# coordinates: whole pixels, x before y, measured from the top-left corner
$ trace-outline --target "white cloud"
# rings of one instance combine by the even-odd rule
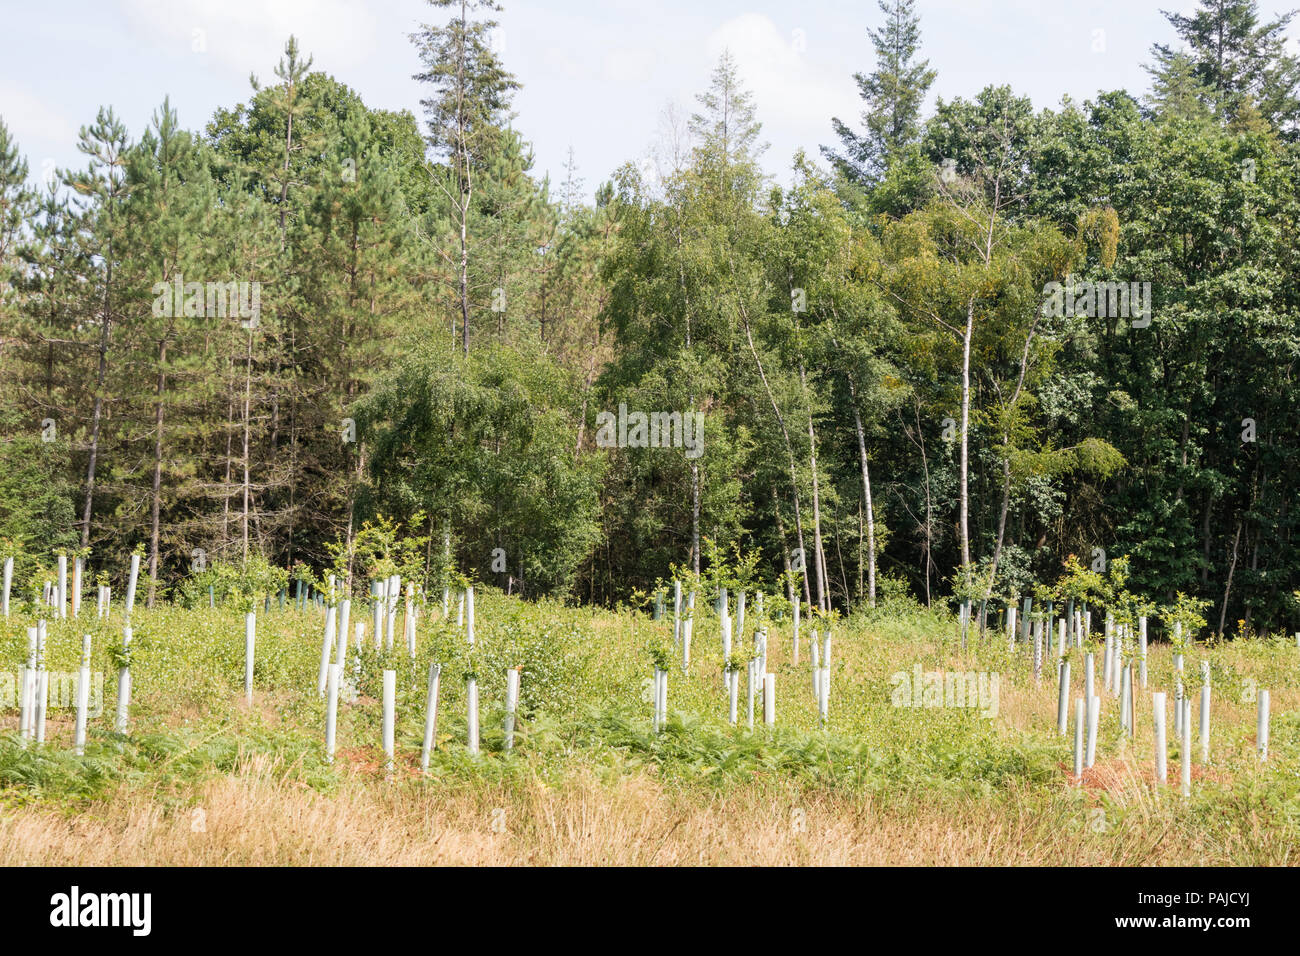
[[[654,52],[644,49],[625,49],[610,50],[603,57],[601,72],[602,77],[605,81],[617,84],[642,84],[651,80],[658,58]]]
[[[267,82],[290,34],[296,35],[303,54],[314,56],[314,69],[335,72],[362,64],[376,52],[376,21],[365,4],[334,0],[123,0],[123,7],[132,28],[141,36],[141,51],[153,47],[173,56],[200,56],[209,58],[237,75],[253,72]]]
[[[39,98],[24,90],[6,84],[0,86],[0,113],[21,147],[24,142],[44,141],[55,142],[76,141],[79,128]]]
[[[744,85],[754,92],[759,119],[765,123],[765,134],[779,129],[803,143],[772,143],[781,153],[796,145],[810,145],[827,140],[829,133],[829,116],[839,116],[847,121],[856,117],[862,108],[849,69],[826,60],[824,47],[819,51],[819,34],[796,27],[782,31],[767,15],[751,12],[727,21],[709,37],[706,46],[713,61],[728,49],[735,60]]]
[[[580,78],[587,74],[586,68],[562,49],[556,46],[548,46],[544,52],[542,60],[543,64],[547,70],[554,74],[568,78]]]

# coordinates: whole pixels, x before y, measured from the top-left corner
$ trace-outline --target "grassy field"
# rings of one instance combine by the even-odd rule
[[[470,654],[463,633],[434,612],[421,620],[416,660],[401,646],[387,656],[365,638],[357,699],[340,706],[338,758],[330,765],[324,751],[325,704],[316,694],[322,613],[289,609],[258,615],[254,705],[243,699],[244,627],[238,611],[165,607],[133,614],[133,705],[128,736],[112,733],[121,610],[106,621],[50,622],[48,667],[75,673],[83,632],[93,637],[92,669],[104,673],[103,714],[92,720],[86,755],[72,754],[73,711],[51,709],[45,745],[21,747],[12,700],[0,712],[0,858],[11,864],[1067,864],[1072,865],[1293,864],[1300,848],[1300,652],[1292,641],[1259,638],[1191,648],[1186,655],[1187,692],[1196,700],[1202,660],[1209,659],[1214,691],[1210,765],[1202,767],[1193,730],[1194,784],[1190,799],[1178,793],[1179,754],[1170,705],[1169,787],[1154,786],[1151,690],[1173,691],[1172,655],[1164,644],[1150,647],[1148,691],[1137,693],[1137,736],[1130,744],[1119,732],[1119,700],[1103,691],[1096,765],[1079,780],[1072,777],[1072,738],[1056,733],[1056,662],[1049,658],[1036,685],[1027,648],[1010,651],[1001,634],[961,649],[951,618],[919,610],[879,610],[835,625],[829,723],[819,728],[805,636],[800,664],[794,665],[788,622],[770,627],[768,665],[776,675],[777,726],[746,730],[743,671],[738,729],[728,726],[718,622],[709,608],[697,613],[689,675],[676,663],[669,677],[669,724],[658,736],[651,729],[650,679],[655,649],[672,648],[671,625],[639,614],[524,603],[489,592],[478,595],[478,647]],[[977,706],[899,706],[896,675],[918,667],[923,671],[975,672],[997,680],[997,696]],[[436,750],[427,776],[419,772],[426,672],[433,659],[444,663]],[[381,741],[380,671],[397,670],[397,768],[386,776]],[[0,626],[0,671],[14,675],[25,656],[27,619],[17,614]],[[483,753],[473,758],[465,749],[465,672],[480,680]],[[520,720],[514,751],[503,750],[505,671],[522,665]],[[1254,687],[1272,692],[1270,758],[1256,756]],[[1083,651],[1074,650],[1072,698],[1082,695]],[[747,656],[752,627],[735,649]],[[371,621],[360,605],[352,620]]]

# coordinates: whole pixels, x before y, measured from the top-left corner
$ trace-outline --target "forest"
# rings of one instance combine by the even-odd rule
[[[79,132],[84,164],[41,184],[0,116],[0,552],[14,558],[17,589],[47,579],[58,555],[77,555],[115,585],[133,552],[141,555],[141,602],[176,596],[197,572],[253,563],[316,571],[360,553],[356,541],[385,528],[422,562],[429,591],[452,571],[511,594],[609,606],[639,601],[674,575],[733,561],[825,613],[891,601],[1002,603],[1080,563],[1098,572],[1126,557],[1130,590],[1155,602],[1200,601],[1211,631],[1235,635],[1289,627],[1300,607],[1300,61],[1285,47],[1292,17],[1267,15],[1254,0],[1204,0],[1151,40],[1148,91],[1111,90],[1039,110],[1011,87],[926,104],[941,63],[930,64],[913,0],[881,0],[860,74],[861,116],[828,117],[821,154],[791,156],[782,182],[762,173],[762,108],[725,54],[691,108],[645,118],[654,156],[598,173],[591,193],[573,155],[558,182],[535,173],[526,117],[511,108],[521,83],[488,41],[499,6],[490,0],[430,0],[430,23],[414,35],[424,116],[372,108],[289,37],[278,64],[200,130],[181,129],[172,102],[162,97],[147,129],[130,130],[107,104]]]

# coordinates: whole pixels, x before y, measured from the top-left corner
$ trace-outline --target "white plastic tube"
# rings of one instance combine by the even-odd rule
[[[1070,662],[1066,659],[1061,659],[1058,666],[1058,706],[1057,717],[1059,734],[1065,736],[1068,732],[1069,704],[1070,678]]]
[[[140,563],[140,554],[132,554],[131,557],[125,607],[125,619],[129,622],[135,599]]]
[[[660,730],[666,728],[668,720],[667,701],[668,680],[669,670],[665,668],[661,673],[661,678],[658,693],[658,697],[660,716]]]
[[[90,670],[91,638],[88,634],[83,639],[80,668],[78,674],[74,747],[77,756],[84,755],[86,741],[87,719],[91,674]]]
[[[793,637],[793,644],[792,659],[794,664],[797,665],[799,661],[800,615],[800,597],[795,595],[793,603],[793,617],[792,621]]]
[[[1090,769],[1095,764],[1096,745],[1099,717],[1100,697],[1095,695],[1089,698],[1087,716],[1087,748],[1085,766]]]
[[[66,620],[68,607],[68,568],[66,555],[58,555],[57,560],[58,573],[57,596],[57,617]]]
[[[386,773],[391,774],[394,768],[395,746],[395,700],[396,670],[387,669],[382,672],[383,702],[383,745],[386,758]]]
[[[10,598],[12,584],[14,561],[13,557],[8,557],[4,560],[3,569],[3,589],[0,593],[0,610],[6,620],[9,616]]]
[[[118,694],[115,727],[116,732],[123,735],[127,733],[131,695],[131,673],[128,665],[124,665],[119,669],[118,678]],[[123,650],[129,652],[132,636],[132,627],[126,626],[123,630]]]
[[[747,716],[747,727],[751,732],[754,728],[755,704],[757,696],[757,676],[760,672],[757,660],[752,659],[748,662],[747,681],[747,693],[748,697]]]
[[[1074,776],[1077,778],[1081,777],[1084,767],[1084,728],[1086,719],[1085,700],[1081,697],[1076,699],[1075,714],[1074,757]]]
[[[1134,721],[1133,708],[1133,670],[1131,662],[1124,667],[1121,673],[1121,731],[1131,737],[1133,736]]]
[[[1202,765],[1208,765],[1210,756],[1210,726],[1211,704],[1211,688],[1208,683],[1202,686],[1200,693],[1199,734],[1201,757]]]
[[[470,676],[467,680],[467,744],[469,753],[477,755],[479,751],[479,719],[478,688],[476,678]]]
[[[335,649],[336,637],[336,625],[337,609],[332,605],[327,605],[324,624],[324,632],[318,678],[318,696],[326,693],[331,655]]]
[[[514,736],[520,684],[520,671],[516,668],[512,668],[507,671],[506,707],[504,733],[506,749],[512,749],[514,744]]]
[[[1269,708],[1270,702],[1268,690],[1259,690],[1258,695],[1257,728],[1257,741],[1259,754],[1261,762],[1268,759],[1269,731]]]
[[[327,762],[332,763],[335,755],[337,736],[337,717],[340,687],[342,680],[342,666],[338,664],[330,664],[328,668],[327,681],[327,701],[325,741]]]
[[[416,624],[414,594],[414,585],[408,582],[406,594],[406,603],[404,619],[404,635],[407,645],[409,658],[414,659],[416,655]]]
[[[438,700],[440,681],[441,664],[435,662],[430,664],[426,697],[425,722],[421,761],[421,768],[423,772],[427,772],[431,753],[436,745],[436,731]]]
[[[1147,685],[1147,617],[1142,615],[1139,619],[1139,677],[1142,689],[1146,689]]]
[[[79,617],[79,613],[81,601],[84,563],[81,557],[74,558],[72,578],[71,603],[71,613],[74,618]]]
[[[1166,694],[1162,692],[1156,692],[1152,694],[1153,702],[1153,723],[1156,772],[1156,782],[1162,785],[1167,783],[1167,762],[1166,727]]]
[[[473,587],[467,587],[466,592],[467,622],[467,639],[469,644],[473,645],[476,639],[475,628],[475,614],[474,591]]]
[[[245,646],[246,654],[244,679],[246,702],[251,708],[253,701],[253,678],[255,654],[255,641],[256,621],[255,612],[249,610],[245,617]]]
[[[351,600],[346,598],[340,602],[338,609],[338,621],[336,631],[336,637],[337,643],[335,663],[339,665],[345,664],[349,635]]]
[[[35,700],[37,687],[37,669],[38,628],[30,626],[27,630],[28,644],[28,653],[25,665],[21,672],[20,715],[19,719],[20,735],[24,746],[34,735]]]
[[[35,701],[35,738],[38,743],[43,743],[45,739],[46,714],[48,703],[48,672],[46,662],[46,624],[45,620],[39,620],[37,626],[36,696]]]

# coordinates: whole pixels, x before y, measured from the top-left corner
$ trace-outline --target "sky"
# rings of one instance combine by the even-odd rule
[[[755,99],[768,148],[763,159],[769,173],[787,182],[793,156],[800,148],[816,158],[819,145],[833,142],[832,115],[856,125],[862,106],[851,74],[874,67],[868,30],[883,22],[875,0],[772,0],[506,0],[493,43],[523,87],[514,100],[517,127],[534,146],[537,173],[561,182],[570,148],[587,196],[624,161],[645,165],[654,154],[665,107],[672,102],[687,116],[721,53],[729,49]],[[409,110],[421,119],[418,57],[408,35],[423,22],[444,22],[450,15],[419,0],[74,0],[49,3],[0,0],[0,111],[38,180],[58,167],[85,166],[76,146],[79,127],[92,121],[100,105],[111,105],[137,137],[167,94],[185,127],[200,130],[218,107],[248,101],[250,73],[267,83],[291,32],[320,69],[355,89],[370,107]],[[1066,94],[1079,102],[1118,87],[1140,95],[1150,86],[1144,69],[1152,43],[1176,41],[1159,8],[1191,12],[1193,0],[916,0],[922,28],[922,54],[939,73],[929,98],[971,97],[988,84],[1008,84],[1040,108],[1057,106]],[[1299,17],[1289,30],[1292,47],[1300,53]],[[1261,0],[1262,14],[1286,8]]]

